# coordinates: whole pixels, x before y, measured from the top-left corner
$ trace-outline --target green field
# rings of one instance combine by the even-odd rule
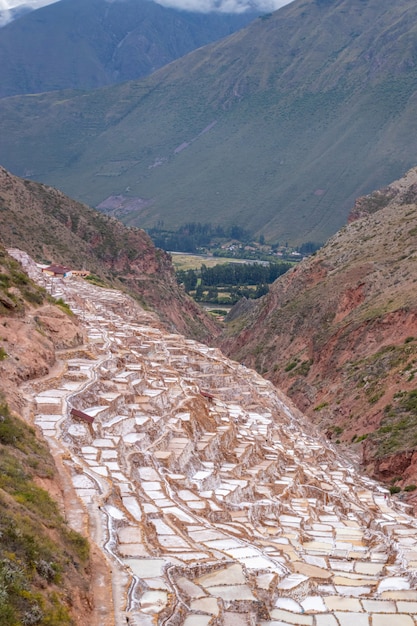
[[[248,261],[244,259],[229,258],[223,257],[216,257],[204,255],[197,255],[185,253],[171,253],[172,261],[176,271],[181,270],[200,269],[203,264],[207,267],[213,267],[220,264],[231,263],[247,263]]]

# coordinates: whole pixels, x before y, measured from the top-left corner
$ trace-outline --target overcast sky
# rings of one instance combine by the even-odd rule
[[[213,9],[220,10],[224,12],[242,12],[247,8],[251,7],[255,9],[266,11],[272,11],[290,3],[293,0],[154,0],[161,4],[166,6],[189,10],[207,12]],[[39,8],[60,0],[0,0],[0,26],[10,20],[10,9],[25,5],[34,8]],[[107,0],[111,2],[123,0]]]

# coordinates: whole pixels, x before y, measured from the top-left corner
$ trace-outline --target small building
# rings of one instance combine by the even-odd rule
[[[78,409],[72,408],[70,412],[70,414],[73,418],[81,420],[91,424],[94,422],[94,417]]]
[[[72,272],[70,268],[65,266],[54,264],[42,269],[43,273],[48,275],[49,276],[63,278],[71,276]]]
[[[82,270],[72,270],[71,273],[72,276],[76,276],[80,277],[85,278],[90,275],[90,271],[88,270],[84,270],[84,269]]]

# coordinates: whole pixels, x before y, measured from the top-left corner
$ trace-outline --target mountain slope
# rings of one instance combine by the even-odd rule
[[[336,0],[332,2],[297,0],[222,41],[195,51],[144,79],[87,93],[65,92],[3,99],[0,103],[1,160],[16,173],[47,181],[96,207],[123,203],[126,223],[149,227],[162,220],[167,228],[191,221],[209,221],[228,225],[237,223],[272,240],[296,242],[304,240],[322,241],[343,225],[355,198],[390,182],[416,163],[415,142],[417,123],[415,118],[417,17],[417,7],[412,0],[367,0]]]
[[[29,417],[30,405],[19,387],[23,382],[46,375],[56,362],[55,349],[79,347],[83,339],[83,332],[76,318],[53,303],[44,290],[32,282],[22,270],[21,266],[0,246],[0,321],[2,330],[0,340],[0,583],[1,587],[0,620],[2,624],[52,624],[67,626],[76,623],[84,626],[95,624],[92,571],[105,571],[104,561],[94,549],[89,553],[88,541],[68,526],[55,500],[61,497],[62,486],[56,476],[56,468],[46,442],[40,439],[26,421],[17,417]]]
[[[147,306],[157,311],[164,323],[169,327],[183,333],[202,338],[211,337],[216,331],[216,326],[192,300],[178,287],[170,257],[164,252],[155,248],[146,233],[138,229],[127,228],[122,224],[72,200],[56,190],[37,183],[20,179],[0,167],[0,237],[3,244],[9,247],[19,247],[38,260],[68,264],[74,269],[86,268],[110,285],[127,290]]]
[[[230,324],[228,337],[223,339],[222,349],[235,358],[255,367],[284,391],[332,438],[346,444],[363,441],[365,466],[380,479],[403,475],[404,480],[417,477],[417,415],[415,407],[417,362],[417,297],[415,285],[417,280],[416,258],[417,242],[417,169],[413,169],[403,178],[386,188],[358,200],[352,218],[362,216],[337,233],[321,250],[275,282],[269,294],[253,305],[251,311],[235,318]]]
[[[127,0],[110,3],[106,0],[62,0],[56,3],[30,13],[0,29],[0,97],[28,93],[36,93],[66,88],[89,89],[144,76],[194,49],[226,36],[247,24],[255,16],[251,15],[207,14],[186,12],[164,7],[149,0]]]

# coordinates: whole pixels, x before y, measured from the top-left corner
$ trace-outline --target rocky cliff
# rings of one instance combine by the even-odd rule
[[[231,321],[221,345],[228,354],[261,372],[289,395],[312,420],[321,426],[333,441],[362,448],[363,464],[372,475],[388,480],[397,479],[398,485],[407,486],[417,481],[417,416],[414,398],[417,394],[415,378],[417,371],[417,214],[416,193],[417,169],[412,169],[405,177],[386,188],[358,200],[351,214],[351,223],[335,235],[321,250],[276,281],[268,294],[247,312]]]
[[[21,248],[38,261],[68,264],[74,269],[88,269],[104,283],[129,292],[141,301],[143,305],[156,311],[167,327],[178,332],[203,340],[217,333],[216,326],[192,300],[178,287],[169,255],[163,251],[155,248],[151,240],[143,230],[126,227],[117,220],[107,217],[69,198],[56,189],[16,177],[0,166],[0,240],[4,245]]]

